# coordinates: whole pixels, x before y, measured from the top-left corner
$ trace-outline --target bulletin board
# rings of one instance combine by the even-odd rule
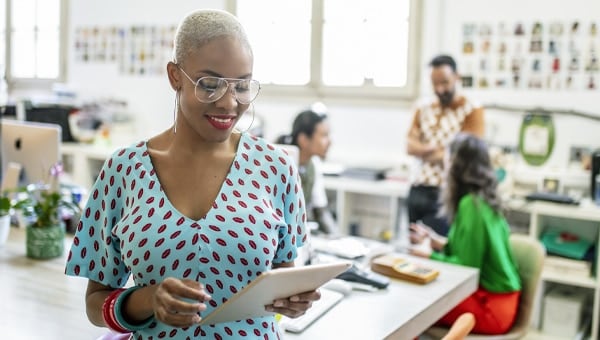
[[[75,62],[85,64],[102,64],[109,63],[118,65],[119,74],[137,76],[156,75],[165,74],[165,64],[172,59],[173,41],[176,25],[153,26],[147,25],[135,25],[131,26],[83,26],[75,28],[74,41],[74,48]]]
[[[533,19],[529,21],[497,21],[489,20],[484,22],[462,21],[460,42],[458,48],[458,61],[462,68],[462,87],[484,90],[509,89],[540,89],[552,91],[592,91],[600,92],[600,62],[597,57],[600,50],[600,20],[558,20],[539,20]]]

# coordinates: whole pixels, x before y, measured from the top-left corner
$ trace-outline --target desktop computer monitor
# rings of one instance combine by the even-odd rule
[[[1,154],[2,174],[5,175],[10,163],[17,163],[21,165],[22,169],[18,185],[20,186],[40,182],[47,183],[50,175],[50,168],[61,160],[60,148],[61,142],[61,126],[54,124],[50,124],[27,122],[3,119],[0,125],[0,146]]]

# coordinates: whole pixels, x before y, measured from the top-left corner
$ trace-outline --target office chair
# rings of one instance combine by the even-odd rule
[[[522,285],[522,289],[516,318],[512,327],[508,333],[500,335],[486,335],[470,334],[464,339],[477,340],[516,339],[522,338],[527,334],[530,324],[535,297],[540,281],[543,264],[546,254],[546,250],[540,241],[530,236],[517,234],[510,235],[510,244],[517,266]],[[449,329],[435,326],[427,330],[426,334],[436,338],[442,338]]]

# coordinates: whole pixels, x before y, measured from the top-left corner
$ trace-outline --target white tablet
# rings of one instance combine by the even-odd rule
[[[276,314],[265,310],[265,305],[272,304],[274,300],[291,296],[304,292],[315,290],[350,267],[352,262],[346,261],[339,262],[304,266],[300,267],[282,268],[274,269],[263,273],[242,290],[235,294],[230,299],[210,313],[202,318],[200,324],[214,324]]]

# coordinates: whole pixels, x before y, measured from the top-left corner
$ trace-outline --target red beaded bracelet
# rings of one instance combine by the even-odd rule
[[[117,297],[127,290],[124,288],[116,289],[108,295],[104,301],[102,308],[102,313],[104,321],[107,327],[112,330],[119,333],[129,333],[130,331],[121,325],[118,321],[115,315],[115,302],[117,301]]]

